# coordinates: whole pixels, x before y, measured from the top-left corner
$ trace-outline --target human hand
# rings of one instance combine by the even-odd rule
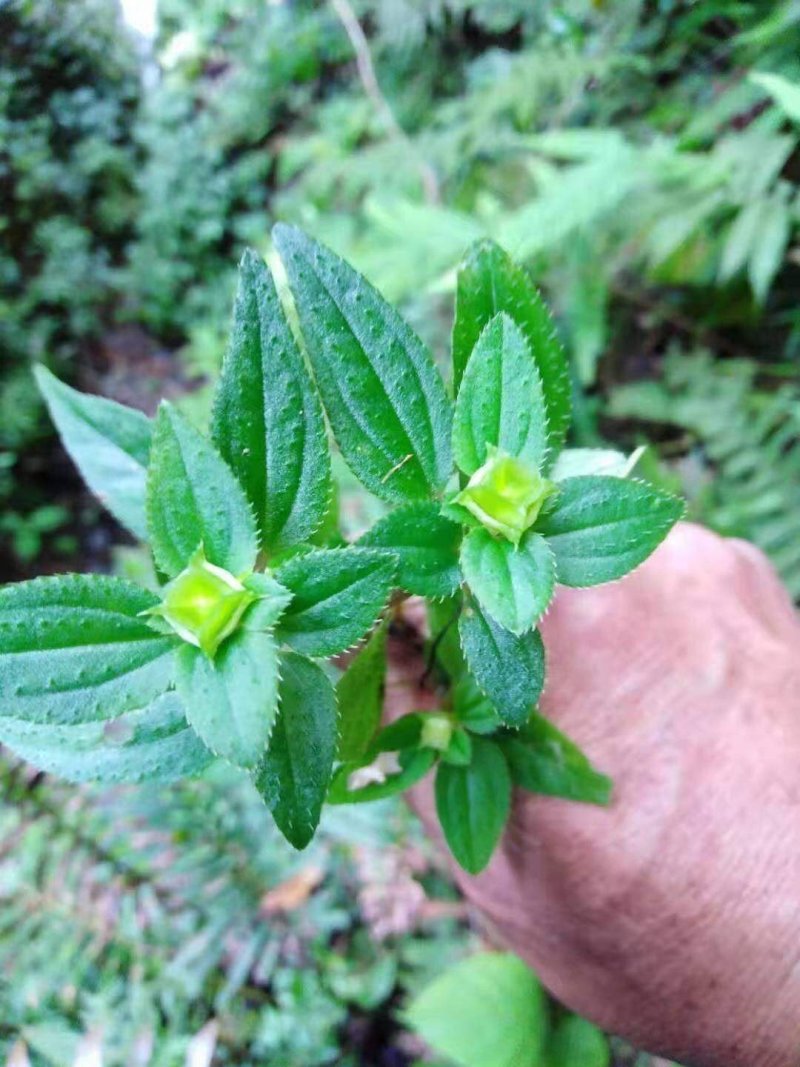
[[[697,1067],[796,1067],[800,1062],[800,620],[767,560],[755,547],[682,523],[647,562],[620,583],[587,590],[561,589],[542,629],[548,653],[548,677],[541,710],[578,743],[615,784],[612,806],[605,809],[519,792],[504,840],[487,870],[475,877],[456,871],[464,892],[488,919],[500,940],[526,959],[550,990],[568,1006],[640,1046]],[[418,688],[421,651],[400,638],[392,640],[388,703],[391,716],[435,704],[435,694]],[[428,781],[414,791],[414,803],[430,830],[435,833],[432,792]]]

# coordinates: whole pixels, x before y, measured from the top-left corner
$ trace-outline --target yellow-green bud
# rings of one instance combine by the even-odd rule
[[[162,603],[150,610],[150,614],[161,616],[181,638],[199,648],[211,659],[223,641],[235,631],[245,611],[258,597],[247,589],[238,578],[227,571],[208,562],[201,546],[196,552],[185,569],[164,587]]]
[[[420,737],[420,744],[424,747],[428,747],[443,752],[448,748],[453,734],[453,722],[445,715],[427,714],[424,719]]]
[[[466,488],[454,499],[468,510],[489,530],[504,537],[516,545],[524,534],[535,522],[545,501],[556,489],[554,483],[542,477],[539,471],[519,460],[491,448],[488,459],[471,477]]]

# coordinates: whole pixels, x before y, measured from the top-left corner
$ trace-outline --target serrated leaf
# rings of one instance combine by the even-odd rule
[[[562,797],[575,801],[604,805],[610,803],[612,783],[608,777],[595,769],[580,748],[543,716],[534,714],[518,736],[505,738],[501,744],[508,763],[513,784],[530,792]]]
[[[230,469],[211,444],[170,404],[162,402],[155,425],[147,489],[148,518],[151,543],[157,566],[170,577],[184,569],[198,546],[203,545],[205,559],[237,576],[253,569],[258,549],[256,525],[244,492]]]
[[[379,726],[381,717],[386,669],[386,626],[380,626],[350,663],[336,684],[336,694],[339,711],[339,738],[338,758],[344,762],[356,761],[365,753]]]
[[[254,778],[255,783],[283,835],[297,849],[305,848],[316,830],[329,784],[337,745],[337,709],[334,689],[321,667],[305,657],[294,653],[285,653],[281,657],[279,696],[280,709],[265,757]]]
[[[545,672],[545,653],[541,636],[536,629],[519,636],[502,627],[483,611],[478,603],[472,601],[465,606],[459,621],[459,633],[462,647],[470,669],[480,688],[490,700],[504,723],[512,727],[522,726],[527,720],[542,691]]]
[[[292,594],[271,576],[264,573],[254,573],[246,577],[243,581],[245,588],[260,597],[246,612],[240,624],[243,629],[263,632],[273,630],[292,598]]]
[[[287,271],[311,363],[336,440],[349,466],[368,489],[389,502],[427,498],[441,490],[451,473],[450,432],[452,410],[443,383],[425,346],[398,314],[369,283],[340,258],[295,227],[277,225],[272,234]]]
[[[400,752],[398,757],[400,769],[397,773],[390,774],[383,780],[351,788],[349,783],[352,775],[362,767],[346,764],[337,769],[333,777],[328,795],[328,802],[334,805],[371,802],[395,796],[417,784],[429,772],[436,760],[436,753],[429,748]]]
[[[388,553],[375,549],[349,547],[341,549],[326,549],[314,550],[292,558],[276,571],[276,579],[292,593],[293,597],[280,623],[278,637],[299,652],[312,656],[326,657],[343,651],[357,643],[372,626],[385,606],[395,581],[395,561]]]
[[[272,634],[240,629],[224,642],[212,661],[200,649],[183,642],[176,653],[176,681],[178,693],[184,705],[189,723],[209,750],[238,766],[250,769],[256,767],[265,754],[278,709],[278,646]]]
[[[65,575],[16,584],[0,589],[0,715],[35,723],[72,724],[109,719],[146,704],[169,688],[173,680],[172,652],[175,639],[158,634],[138,615],[158,602],[152,594],[133,584],[119,579],[99,576]]]
[[[645,483],[601,476],[582,476],[564,480],[559,485],[560,493],[551,509],[537,523],[537,530],[546,540],[555,557],[557,582],[570,586],[591,586],[620,578],[644,561],[665,537],[685,511],[682,501]]]
[[[57,726],[0,718],[0,741],[21,757],[41,770],[73,782],[138,782],[146,780],[166,782],[197,774],[205,768],[214,758],[187,723],[183,707],[175,692],[167,692],[145,707],[123,714],[112,722],[95,722],[69,726]]]
[[[483,608],[499,625],[515,634],[521,634],[532,628],[547,608],[553,594],[555,582],[555,563],[552,552],[543,538],[535,531],[528,531],[516,547],[508,541],[492,537],[484,528],[478,528],[469,532],[462,545],[461,562],[463,573],[470,587]]]
[[[461,534],[460,526],[441,515],[439,505],[432,502],[420,502],[397,509],[378,521],[359,541],[360,545],[385,548],[391,551],[397,559],[397,583],[408,593],[435,598],[452,596],[458,589],[461,579],[458,556]]]
[[[587,1020],[575,1015],[568,1015],[561,1019],[548,1036],[541,1067],[611,1067],[611,1054],[608,1041],[603,1032]]]
[[[152,433],[152,422],[142,413],[102,397],[83,394],[62,383],[44,367],[40,365],[35,368],[36,381],[65,447],[89,488],[118,521],[140,539],[147,539],[147,526],[145,506],[146,476]]]
[[[547,449],[548,427],[541,377],[521,330],[507,314],[501,312],[491,319],[479,336],[464,372],[457,398],[453,426],[453,452],[456,463],[464,473],[471,475],[486,462],[492,446],[538,470],[543,464]]]
[[[538,1067],[548,1024],[544,993],[537,979],[523,961],[509,953],[484,952],[472,956],[448,969],[414,999],[405,1012],[405,1020],[431,1047],[458,1067]]]
[[[525,338],[540,375],[546,404],[550,448],[553,455],[558,452],[565,438],[571,415],[571,385],[566,357],[556,335],[551,317],[541,297],[524,271],[495,243],[486,240],[478,243],[469,251],[458,273],[455,321],[453,331],[453,374],[457,393],[468,361],[483,328],[500,312],[507,313],[520,329]]]
[[[290,329],[266,264],[253,251],[246,251],[241,262],[231,337],[215,395],[212,423],[212,440],[239,480],[253,508],[259,526],[262,548],[271,554],[308,540],[320,525],[326,513],[331,491],[330,457],[321,405],[310,375]]]
[[[436,810],[447,844],[459,864],[471,874],[476,874],[487,865],[501,836],[509,814],[511,794],[511,779],[503,753],[495,742],[476,736],[472,740],[472,762],[467,767],[441,763],[437,771],[435,785]]]

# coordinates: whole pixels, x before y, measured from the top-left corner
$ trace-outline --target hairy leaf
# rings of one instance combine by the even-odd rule
[[[456,313],[453,335],[453,374],[455,387],[458,392],[468,360],[483,329],[500,311],[508,314],[522,331],[540,375],[546,404],[550,446],[555,454],[563,443],[570,422],[571,402],[571,387],[566,357],[556,335],[550,315],[538,292],[522,268],[516,265],[498,245],[486,240],[478,243],[470,250],[459,271],[457,284]]]
[[[73,782],[137,782],[147,780],[169,782],[201,772],[214,758],[187,723],[184,710],[176,694],[172,691],[159,696],[147,706],[124,714],[112,722],[93,722],[70,726],[57,726],[0,718],[0,741],[21,757],[41,770]]]
[[[240,630],[223,643],[212,662],[200,649],[185,643],[177,650],[177,690],[186,709],[188,721],[204,743],[211,751],[240,767],[255,768],[264,755],[278,710],[278,654],[275,639],[270,633]]]
[[[319,822],[321,810],[329,785],[337,743],[337,716],[336,697],[330,681],[321,667],[305,657],[294,653],[281,655],[279,697],[280,709],[266,755],[255,776],[255,783],[282,833],[295,848],[304,849],[313,836]]]
[[[438,504],[426,502],[420,502],[396,509],[380,520],[360,539],[359,544],[390,549],[397,560],[397,580],[400,587],[412,594],[436,598],[452,596],[458,589],[461,579],[458,557],[461,534],[460,526],[441,515]]]
[[[159,569],[172,576],[184,569],[198,546],[202,544],[206,560],[236,575],[253,569],[258,549],[257,532],[252,512],[242,489],[230,469],[211,444],[178,412],[164,401],[159,410],[154,433],[147,493],[149,529],[154,556]]]
[[[294,227],[279,225],[274,228],[274,240],[285,263],[312,366],[335,437],[348,464],[367,488],[388,501],[426,498],[442,489],[451,472],[450,436],[451,408],[443,383],[425,346],[397,313],[366,280],[341,259]]]
[[[276,571],[276,579],[292,593],[293,597],[279,625],[278,636],[296,650],[310,656],[324,657],[339,653],[355,644],[372,627],[386,603],[394,583],[396,562],[388,553],[375,549],[349,547],[314,550],[290,559]]]
[[[102,397],[83,394],[62,383],[40,364],[35,370],[36,381],[65,447],[90,489],[117,519],[138,538],[147,539],[147,526],[145,506],[146,474],[150,449],[152,424],[145,414]]]
[[[479,336],[463,375],[456,403],[453,427],[453,452],[458,468],[470,475],[486,462],[491,445],[537,469],[542,466],[547,449],[548,426],[541,378],[522,331],[507,314],[501,312],[491,319]]]
[[[0,589],[0,715],[41,724],[75,724],[108,719],[145,705],[169,688],[173,679],[173,638],[156,633],[139,614],[157,603],[154,595],[121,579],[97,576],[65,575],[16,584]]]
[[[462,545],[461,564],[467,582],[483,608],[499,625],[515,634],[521,634],[531,629],[546,609],[553,595],[555,580],[555,563],[552,552],[543,538],[536,532],[528,531],[516,547],[508,541],[492,537],[485,529],[479,528],[469,532]]]
[[[505,724],[514,727],[523,726],[538,700],[544,684],[545,662],[544,644],[537,629],[518,636],[500,626],[482,610],[479,604],[473,601],[466,605],[459,621],[459,631],[462,647],[471,671],[480,688],[490,700]]]
[[[350,663],[336,684],[336,693],[339,712],[339,729],[340,735],[338,756],[344,763],[359,759],[366,751],[380,723],[386,668],[386,626],[378,627],[369,640]]]
[[[212,439],[245,490],[259,524],[262,548],[273,553],[307,540],[320,525],[326,513],[331,491],[330,460],[322,409],[310,375],[287,322],[267,266],[253,251],[246,251],[241,263],[232,334],[216,391],[212,423]]]
[[[610,477],[588,475],[566,479],[559,484],[560,493],[553,507],[538,523],[537,530],[544,537],[555,556],[557,581],[568,586],[590,586],[620,578],[644,561],[665,537],[685,511],[682,501],[645,483]]]
[[[518,736],[505,739],[502,744],[514,784],[530,792],[563,797],[571,800],[602,805],[609,804],[613,784],[609,778],[596,770],[578,746],[541,715],[534,714]]]
[[[511,780],[503,753],[495,742],[477,736],[472,738],[472,761],[467,767],[441,763],[437,771],[435,785],[436,810],[447,844],[458,862],[469,873],[476,874],[487,865],[503,831],[510,810]]]

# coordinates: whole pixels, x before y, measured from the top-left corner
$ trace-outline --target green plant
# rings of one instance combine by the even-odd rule
[[[620,578],[649,555],[682,513],[680,501],[646,484],[596,471],[608,455],[562,450],[571,412],[566,364],[545,307],[522,271],[494,244],[476,245],[460,271],[453,343],[454,404],[426,348],[390,305],[349,266],[298,230],[280,225],[273,235],[289,276],[310,366],[298,349],[268,270],[253,253],[243,257],[231,341],[215,396],[209,441],[166,402],[154,422],[111,401],[80,395],[40,368],[38,381],[65,442],[91,488],[134,533],[148,539],[163,583],[157,595],[121,579],[71,575],[18,584],[0,592],[0,738],[38,766],[75,779],[173,778],[202,771],[216,755],[248,771],[288,841],[302,849],[314,835],[323,802],[356,803],[392,794],[413,784],[436,765],[437,810],[450,849],[469,872],[485,867],[506,823],[512,785],[603,804],[611,784],[535,709],[544,681],[545,653],[536,624],[550,603],[556,582],[583,587]],[[412,714],[380,729],[385,647],[385,608],[394,587],[431,601],[435,642],[458,630],[460,648],[450,648],[451,701],[442,712]],[[323,405],[342,455],[364,486],[394,508],[354,545],[315,546],[316,534],[340,540],[325,522],[332,494]],[[374,633],[335,684],[319,662],[355,646],[370,629]]]

